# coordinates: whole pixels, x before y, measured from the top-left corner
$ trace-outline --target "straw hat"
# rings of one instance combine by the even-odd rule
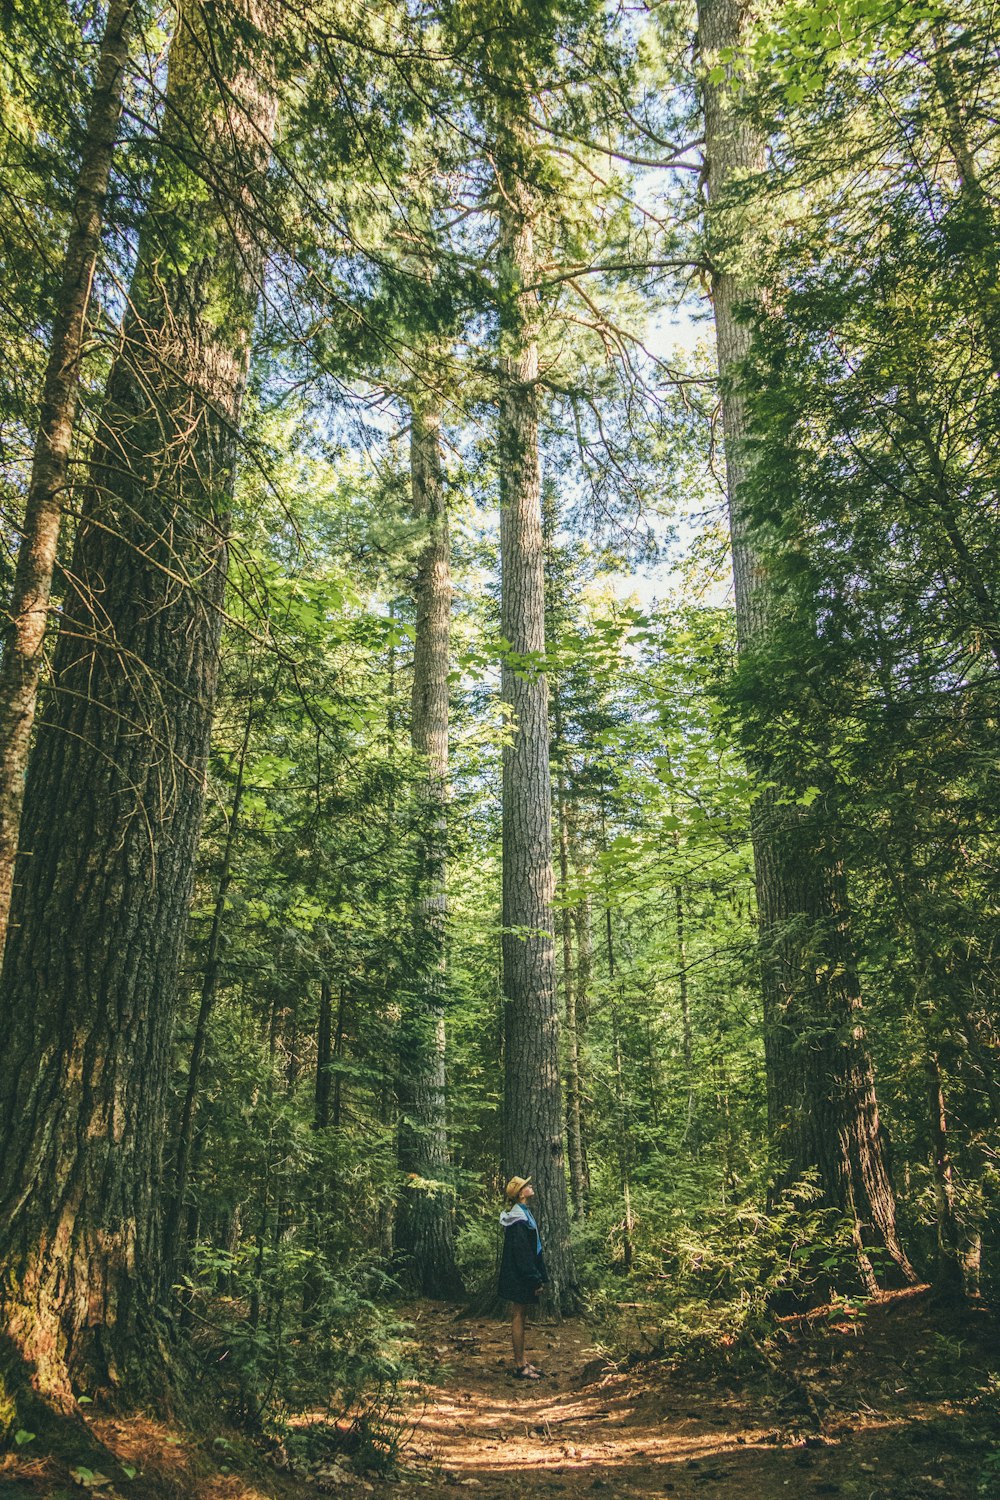
[[[515,1176],[510,1179],[506,1185],[505,1192],[506,1199],[511,1202],[516,1202],[521,1192],[525,1186],[531,1182],[530,1174],[527,1176]]]

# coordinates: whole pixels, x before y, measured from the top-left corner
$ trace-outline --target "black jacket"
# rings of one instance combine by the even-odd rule
[[[538,1288],[549,1281],[543,1254],[537,1247],[535,1229],[525,1220],[518,1220],[504,1228],[504,1240],[499,1275],[498,1291],[501,1298],[514,1302],[529,1304],[534,1302]]]

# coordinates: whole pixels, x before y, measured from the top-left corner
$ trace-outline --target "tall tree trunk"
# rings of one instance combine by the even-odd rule
[[[419,828],[418,890],[413,915],[413,989],[400,1033],[398,1162],[405,1180],[397,1211],[396,1248],[405,1279],[417,1290],[430,1297],[457,1297],[464,1291],[454,1252],[453,1204],[447,1134],[445,1000],[447,976],[447,893],[446,889],[451,588],[448,522],[442,472],[440,415],[419,393],[413,401],[410,450],[413,513],[427,528],[418,564],[411,725],[411,744],[425,767]]]
[[[575,1305],[577,1284],[571,1254],[563,1129],[558,1006],[556,993],[553,929],[552,796],[549,757],[548,686],[540,662],[545,649],[545,595],[538,429],[537,294],[530,289],[537,280],[534,237],[535,196],[525,173],[528,155],[519,130],[509,124],[498,143],[501,376],[499,430],[501,486],[501,632],[510,649],[503,662],[501,693],[512,714],[510,743],[504,746],[502,778],[503,943],[505,1076],[502,1152],[505,1175],[531,1174],[538,1192],[553,1306],[557,1314]]]
[[[100,248],[114,147],[120,118],[135,0],[110,0],[88,115],[63,265],[60,292],[53,323],[22,534],[0,663],[0,952],[2,956],[9,914],[27,764],[43,657],[43,648],[77,411],[81,360],[93,280]]]
[[[29,769],[18,871],[0,1000],[6,1045],[0,1072],[0,1299],[6,1331],[3,1364],[15,1384],[28,1374],[53,1403],[71,1403],[71,1385],[140,1387],[163,1372],[155,1329],[161,1266],[160,1186],[170,1042],[179,958],[190,895],[215,697],[226,560],[226,520],[233,484],[239,420],[262,262],[249,209],[266,167],[276,95],[260,34],[271,14],[256,0],[205,10],[184,0],[171,46],[159,172],[141,238],[122,346],[110,376],[102,430],[95,448],[54,666],[54,683]]]
[[[761,940],[769,1119],[772,1141],[784,1165],[783,1180],[791,1184],[807,1172],[817,1173],[825,1203],[845,1213],[853,1226],[860,1272],[867,1285],[875,1284],[868,1248],[885,1252],[902,1278],[913,1275],[896,1234],[894,1196],[885,1161],[871,1063],[861,1023],[861,1000],[851,937],[845,877],[819,804],[808,810],[786,805],[774,789],[759,791],[751,819]],[[700,0],[698,14],[703,73],[712,288],[720,375],[738,631],[742,650],[754,649],[767,640],[772,608],[764,559],[759,555],[744,487],[748,476],[745,409],[737,368],[750,349],[750,328],[736,317],[739,304],[754,300],[760,291],[746,266],[750,213],[740,199],[747,179],[763,167],[765,146],[754,124],[738,110],[736,79],[727,48],[738,53],[748,34],[750,8],[745,0]]]

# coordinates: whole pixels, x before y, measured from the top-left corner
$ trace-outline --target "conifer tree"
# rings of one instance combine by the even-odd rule
[[[866,1284],[876,1284],[869,1249],[886,1255],[900,1277],[913,1277],[896,1230],[894,1192],[886,1164],[871,1061],[861,1018],[861,998],[844,869],[829,816],[782,796],[780,787],[765,784],[757,794],[752,827],[760,927],[769,1122],[784,1181],[793,1184],[806,1173],[816,1173],[826,1204],[843,1212],[853,1227],[859,1267]],[[742,0],[703,0],[699,8],[699,43],[702,57],[712,286],[722,403],[738,633],[742,650],[765,652],[776,606],[745,493],[748,436],[740,367],[750,351],[751,330],[738,309],[761,294],[741,257],[740,231],[753,211],[748,196],[764,162],[764,141],[747,111],[740,109],[732,57],[748,40],[749,11]]]
[[[401,1045],[399,1166],[405,1175],[396,1224],[396,1248],[403,1258],[404,1275],[422,1294],[442,1298],[461,1294],[462,1284],[455,1257],[447,1127],[446,1082],[445,988],[447,975],[447,838],[451,583],[448,519],[441,450],[441,417],[432,394],[417,391],[411,404],[410,465],[413,514],[426,530],[417,563],[416,610],[410,740],[421,762],[418,816],[418,892],[414,909],[412,962],[416,1001],[403,1020]]]
[[[0,1261],[5,1328],[4,1379],[16,1389],[29,1374],[37,1393],[70,1406],[73,1387],[145,1386],[163,1366],[155,1313],[161,1299],[160,1182],[170,1038],[179,958],[194,867],[217,680],[229,502],[234,480],[240,416],[263,257],[254,208],[261,194],[276,110],[270,4],[242,2],[210,10],[182,3],[171,44],[157,171],[83,505],[49,697],[29,769],[11,931],[0,988],[0,1013],[11,1041],[0,1067]]]
[[[497,190],[500,357],[498,405],[498,453],[500,472],[501,635],[506,646],[500,693],[511,714],[510,739],[504,750],[502,790],[503,876],[504,1067],[503,1166],[505,1176],[531,1173],[540,1197],[555,1307],[571,1308],[575,1294],[575,1277],[570,1249],[554,943],[552,811],[548,685],[544,669],[545,637],[544,555],[539,454],[538,267],[535,255],[535,218],[539,211],[528,125],[529,96],[516,84],[506,108],[495,108],[493,142]]]

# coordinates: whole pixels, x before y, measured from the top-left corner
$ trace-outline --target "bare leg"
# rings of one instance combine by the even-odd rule
[[[515,1367],[520,1368],[525,1364],[524,1351],[526,1315],[526,1304],[514,1303],[512,1317],[512,1341]]]

